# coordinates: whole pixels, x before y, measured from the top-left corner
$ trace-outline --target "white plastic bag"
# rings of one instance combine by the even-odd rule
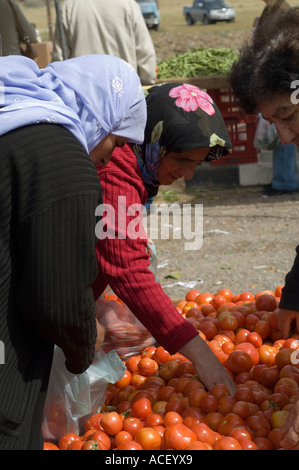
[[[108,383],[114,383],[123,377],[126,368],[115,351],[111,350],[107,355],[101,350],[96,354],[94,363],[84,373],[75,375],[66,370],[64,353],[59,347],[55,347],[52,367],[42,423],[42,429],[44,440],[49,441],[56,442],[66,433],[73,432],[80,435],[84,432],[84,423],[89,416],[100,411],[105,401],[105,391]]]
[[[275,127],[273,123],[271,124],[267,121],[260,115],[259,116],[258,123],[254,139],[254,147],[266,150],[272,150],[276,148],[280,143]]]

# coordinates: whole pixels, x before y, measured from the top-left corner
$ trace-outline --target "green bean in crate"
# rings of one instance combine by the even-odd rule
[[[238,57],[238,53],[234,49],[221,47],[214,48],[206,48],[190,50],[186,51],[185,53],[177,54],[171,58],[162,60],[158,65],[158,71],[157,78],[162,79],[186,77],[208,76],[211,75],[225,75],[230,72],[232,64]]]

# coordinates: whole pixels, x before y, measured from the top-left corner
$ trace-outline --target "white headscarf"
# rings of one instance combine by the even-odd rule
[[[43,122],[59,124],[69,129],[85,148],[88,153],[107,135],[112,134],[128,138],[132,142],[142,143],[144,138],[144,129],[146,121],[146,107],[144,95],[139,78],[134,68],[126,62],[119,58],[107,55],[89,55],[60,62],[54,62],[41,70],[33,60],[20,56],[0,57],[0,136],[14,129],[28,125]]]

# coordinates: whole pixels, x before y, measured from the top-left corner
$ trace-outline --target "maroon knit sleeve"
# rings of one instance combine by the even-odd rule
[[[183,318],[164,291],[159,283],[155,282],[155,277],[149,269],[149,257],[146,250],[147,244],[146,234],[135,239],[125,236],[124,227],[127,228],[130,223],[134,222],[134,216],[127,216],[125,227],[118,210],[120,208],[124,209],[119,203],[119,196],[125,197],[126,211],[133,204],[142,204],[146,199],[146,193],[141,178],[136,171],[134,176],[131,171],[126,171],[124,163],[113,170],[100,172],[100,179],[102,187],[104,203],[114,207],[116,215],[116,226],[118,221],[120,226],[115,228],[115,239],[104,237],[98,240],[96,251],[98,260],[99,276],[95,285],[104,285],[103,279],[124,302],[138,319],[150,332],[159,344],[172,353],[178,351],[181,347],[198,334],[195,328]],[[114,228],[110,227],[109,233],[113,233]]]

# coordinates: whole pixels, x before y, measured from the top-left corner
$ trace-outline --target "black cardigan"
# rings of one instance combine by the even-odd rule
[[[81,373],[89,367],[93,359],[96,336],[93,293],[90,286],[97,273],[95,250],[95,209],[102,201],[99,179],[94,165],[82,146],[68,130],[54,124],[37,124],[15,130],[0,137],[0,339],[5,345],[5,364],[0,366],[0,445],[6,435],[21,440],[22,426],[26,415],[34,406],[43,382],[47,383],[52,359],[54,343],[59,345],[65,353],[68,370],[74,373]]]

